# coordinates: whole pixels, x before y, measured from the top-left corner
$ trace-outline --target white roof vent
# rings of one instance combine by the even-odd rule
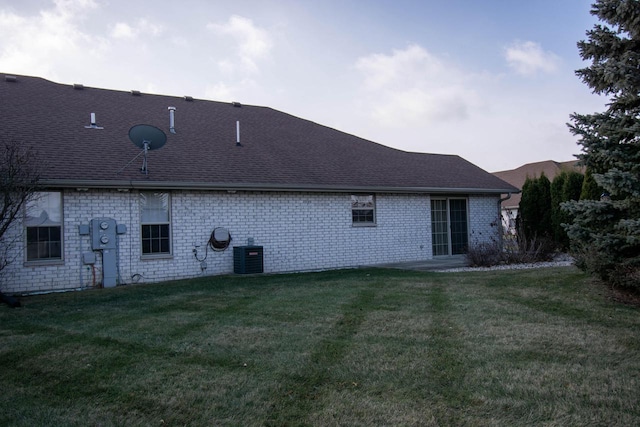
[[[174,134],[176,133],[175,126],[175,115],[176,107],[172,106],[170,106],[168,107],[170,118],[170,131],[173,135]]]
[[[90,129],[104,129],[103,127],[99,127],[96,122],[96,115],[95,113],[91,113],[90,116],[91,123],[89,126],[85,126],[85,128]]]

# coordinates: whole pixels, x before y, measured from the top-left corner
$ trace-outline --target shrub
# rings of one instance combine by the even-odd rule
[[[515,247],[505,247],[505,262],[509,264],[522,263],[529,263],[551,261],[556,251],[556,244],[551,238],[547,237],[540,238],[534,237],[529,239],[525,237],[523,233],[520,232],[517,238]]]
[[[520,228],[517,236],[504,236],[502,242],[493,239],[489,242],[477,242],[469,247],[466,256],[467,263],[472,267],[485,267],[506,264],[530,263],[548,261],[552,260],[556,250],[556,245],[554,241],[548,237],[542,238],[535,237],[528,240]]]
[[[629,288],[640,288],[640,261],[636,258],[628,259],[623,261],[611,255],[605,255],[594,246],[584,245],[573,245],[571,254],[574,258],[576,266],[582,270],[597,277],[611,286]]]
[[[481,242],[469,247],[466,256],[467,263],[472,267],[487,267],[502,264],[504,260],[503,250],[498,242],[493,241],[491,242]]]

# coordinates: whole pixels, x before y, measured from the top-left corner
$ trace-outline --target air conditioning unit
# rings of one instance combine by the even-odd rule
[[[234,252],[234,273],[239,274],[252,274],[263,273],[263,246],[240,246],[233,248]]]

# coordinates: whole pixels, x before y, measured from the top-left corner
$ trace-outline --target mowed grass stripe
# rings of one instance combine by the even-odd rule
[[[434,410],[434,415],[438,424],[453,425],[460,423],[458,409],[469,404],[470,395],[465,384],[468,365],[467,349],[464,344],[462,327],[456,322],[455,318],[458,313],[452,303],[450,296],[443,285],[434,286],[429,295],[429,300],[433,318],[427,342],[427,353],[429,360],[424,362],[429,364],[429,377],[428,392],[431,400],[439,403]]]
[[[375,291],[371,289],[364,289],[359,292],[351,302],[341,307],[342,314],[338,320],[311,352],[307,366],[300,372],[284,376],[273,400],[272,408],[267,418],[266,425],[271,426],[296,425],[304,425],[307,418],[319,401],[319,394],[323,392],[325,387],[332,379],[330,372],[331,368],[341,361],[347,350],[352,344],[352,338],[357,332],[368,314],[374,309]]]

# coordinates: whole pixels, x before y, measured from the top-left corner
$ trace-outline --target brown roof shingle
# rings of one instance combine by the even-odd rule
[[[497,177],[516,187],[521,190],[527,178],[537,178],[543,174],[551,181],[563,171],[576,171],[584,174],[584,167],[578,165],[578,160],[563,162],[557,162],[550,160],[545,161],[525,164],[515,169],[495,172],[492,174]],[[513,194],[511,198],[502,203],[502,208],[511,208],[518,207],[521,199],[521,194]]]
[[[36,147],[43,166],[42,177],[45,183],[61,185],[133,186],[137,187],[299,189],[344,191],[363,189],[397,191],[487,192],[504,193],[515,190],[512,186],[458,156],[412,153],[391,148],[269,108],[201,100],[188,101],[181,97],[142,94],[137,96],[127,92],[86,87],[80,89],[34,77],[17,76],[16,82],[0,80],[0,138]],[[129,129],[136,124],[154,125],[167,134],[167,145],[148,154],[148,176],[141,173],[142,158],[139,150],[128,138]],[[175,135],[169,132],[169,106],[175,107]],[[91,113],[95,113],[97,125],[104,129],[87,129]],[[236,145],[236,121],[240,122],[241,147]]]

